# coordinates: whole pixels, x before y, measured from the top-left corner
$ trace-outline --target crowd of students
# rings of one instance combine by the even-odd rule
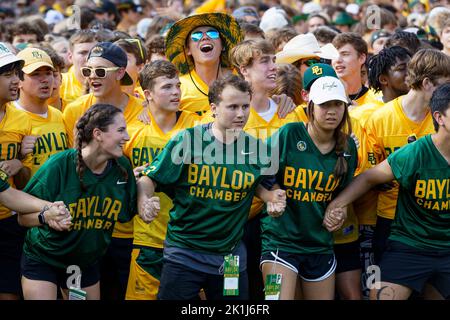
[[[450,144],[450,5],[445,1],[384,2],[312,1],[179,1],[39,1],[3,1],[0,7],[0,254],[0,299],[67,299],[70,295],[70,266],[77,266],[81,272],[78,285],[88,299],[121,300],[246,300],[281,299],[285,300],[450,299]],[[367,280],[372,266],[380,266],[380,283],[373,285]],[[371,14],[379,15],[375,27]]]

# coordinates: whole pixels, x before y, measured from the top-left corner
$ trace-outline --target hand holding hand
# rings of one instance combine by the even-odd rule
[[[339,208],[341,207],[332,208],[328,207],[326,211],[325,216],[323,222],[323,224],[329,232],[333,232],[341,228],[347,217],[347,213],[346,208]]]
[[[153,221],[157,216],[159,214],[160,208],[160,198],[155,196],[145,200],[144,201],[141,206],[139,214],[141,218],[144,222],[149,223]]]
[[[286,191],[281,189],[277,189],[277,190],[272,191],[272,200],[267,203],[267,211],[270,216],[274,217],[278,217],[282,215],[283,214],[286,207]]]

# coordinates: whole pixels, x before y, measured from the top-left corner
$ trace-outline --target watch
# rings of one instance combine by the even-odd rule
[[[45,225],[46,223],[44,213],[50,208],[47,206],[48,205],[44,206],[42,210],[40,212],[38,216],[38,220],[41,225]]]

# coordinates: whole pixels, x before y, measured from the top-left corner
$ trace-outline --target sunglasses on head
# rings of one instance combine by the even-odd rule
[[[213,40],[219,39],[220,35],[218,31],[212,29],[205,32],[200,31],[192,32],[190,36],[193,41],[196,42],[200,41],[203,37],[205,33],[207,37]]]
[[[145,58],[141,42],[139,39],[130,38],[128,39],[123,39],[126,41],[134,45],[136,44],[139,49],[141,59],[144,60],[145,60]]]
[[[103,67],[96,68],[88,67],[82,67],[81,70],[82,75],[87,78],[91,76],[92,72],[94,72],[95,76],[99,78],[105,78],[108,71],[116,71],[121,68],[119,67],[111,67],[107,68]]]

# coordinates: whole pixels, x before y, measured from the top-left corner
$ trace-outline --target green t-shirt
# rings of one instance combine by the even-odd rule
[[[0,192],[2,192],[8,189],[10,186],[8,182],[8,180],[9,176],[2,170],[0,168]]]
[[[276,179],[281,188],[286,190],[287,206],[282,216],[275,218],[268,216],[264,217],[261,222],[262,238],[262,253],[265,254],[279,250],[286,252],[298,254],[325,254],[333,252],[333,235],[322,225],[325,211],[328,204],[337,194],[344,187],[351,181],[357,164],[357,154],[356,147],[352,139],[348,138],[349,151],[344,155],[348,165],[347,175],[342,181],[334,178],[333,173],[338,157],[334,150],[326,154],[322,154],[317,148],[307,132],[303,122],[285,124],[279,131],[269,138],[267,144],[279,145],[279,169]]]
[[[422,250],[450,250],[450,167],[448,163],[435,146],[429,134],[413,143],[407,145],[390,155],[387,159],[394,175],[400,186],[395,218],[391,227],[391,234],[389,239],[398,241]]]
[[[87,190],[82,191],[76,168],[77,153],[75,149],[70,149],[54,155],[41,167],[31,179],[24,190],[36,197],[50,201],[63,201],[69,209],[72,216],[73,225],[70,231],[59,232],[52,229],[47,226],[33,227],[27,233],[24,246],[24,253],[34,259],[59,268],[65,268],[70,265],[76,265],[83,267],[92,265],[100,259],[109,245],[114,227],[116,221],[125,222],[131,220],[136,212],[136,184],[130,163],[124,156],[117,160],[122,167],[126,169],[129,179],[124,178],[120,169],[114,160],[108,169],[101,175],[95,175],[86,167],[83,176],[83,182]]]
[[[166,240],[170,245],[210,254],[229,254],[241,239],[243,234],[243,227],[247,219],[256,187],[264,177],[261,156],[257,157],[257,151],[249,151],[248,145],[240,145],[244,141],[265,145],[260,141],[242,132],[239,138],[233,143],[226,145],[216,140],[210,132],[211,123],[184,130],[168,142],[164,149],[143,173],[156,182],[159,190],[164,192],[172,198],[174,205],[169,214],[169,221]]]

